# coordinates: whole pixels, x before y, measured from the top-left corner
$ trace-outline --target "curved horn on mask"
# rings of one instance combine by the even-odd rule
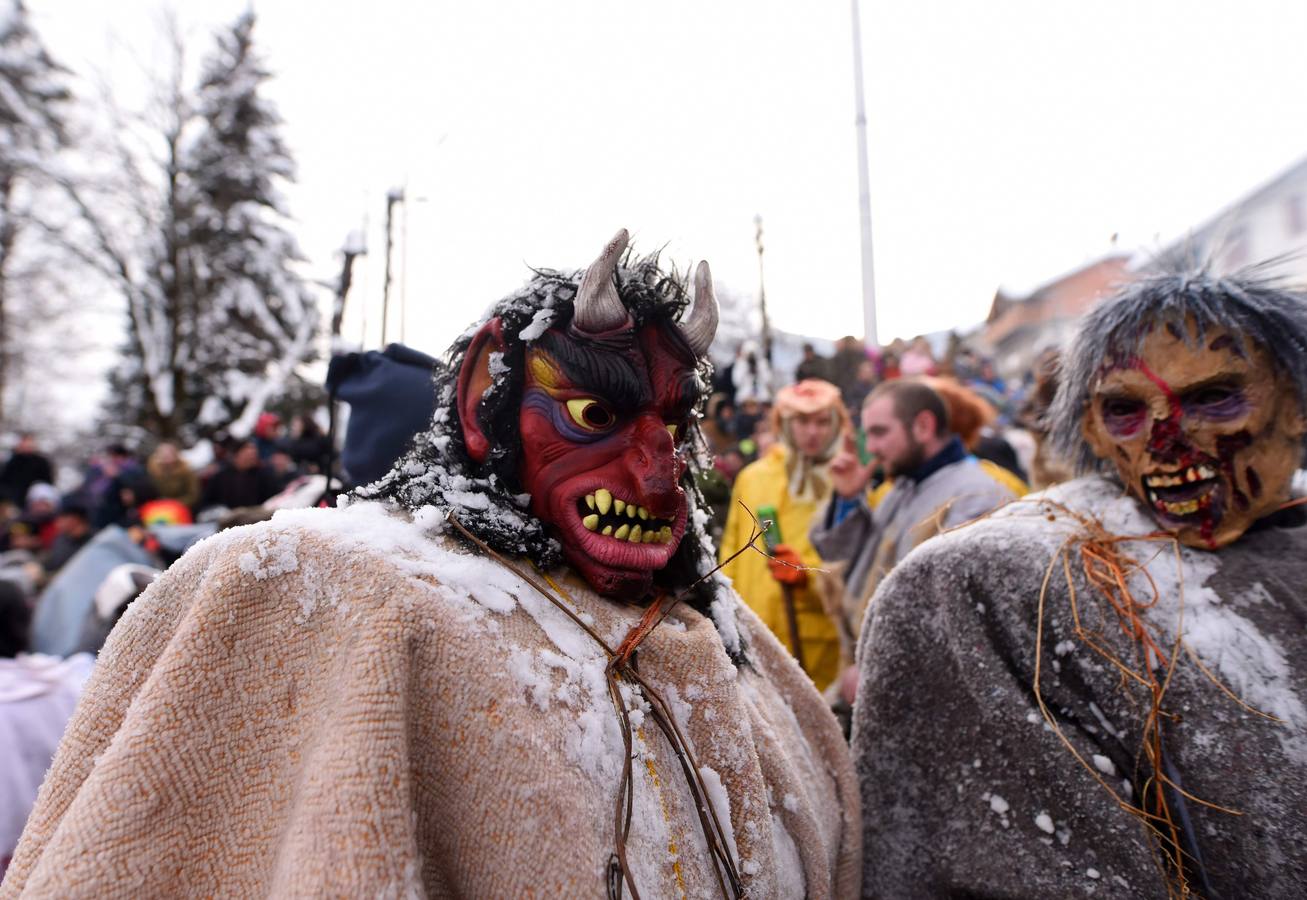
[[[681,328],[684,337],[696,356],[702,357],[707,351],[714,337],[717,328],[719,315],[718,305],[714,295],[710,269],[706,261],[701,261],[696,270],[694,278],[694,298],[692,307]]]
[[[583,333],[598,334],[619,328],[629,320],[629,314],[618,295],[613,277],[617,264],[629,243],[629,235],[626,229],[621,229],[606,246],[601,254],[587,269],[582,279],[574,303],[572,326]]]

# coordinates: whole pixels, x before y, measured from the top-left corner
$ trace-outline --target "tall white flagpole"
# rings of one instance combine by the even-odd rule
[[[871,218],[869,188],[868,155],[863,81],[859,0],[852,0],[852,22],[854,61],[856,124],[859,185],[859,203],[861,230],[861,250],[863,301],[864,339],[867,346],[878,346]]]

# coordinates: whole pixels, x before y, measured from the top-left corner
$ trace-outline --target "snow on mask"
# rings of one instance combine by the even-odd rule
[[[601,594],[639,601],[651,590],[655,574],[670,564],[686,534],[690,508],[683,480],[687,467],[685,441],[705,388],[699,365],[716,329],[717,307],[706,262],[696,272],[693,304],[683,322],[653,315],[638,323],[619,296],[616,271],[629,238],[622,230],[586,271],[577,289],[570,321],[523,330],[521,405],[503,414],[516,416],[520,439],[516,474],[521,490],[530,496],[530,511],[558,542],[567,561]],[[494,449],[481,404],[493,381],[492,365],[502,366],[507,340],[498,316],[483,324],[471,341],[458,374],[457,405],[468,456],[483,463]]]
[[[1211,549],[1229,544],[1240,537],[1252,523],[1286,502],[1304,428],[1292,386],[1276,371],[1266,351],[1224,328],[1206,329],[1202,335],[1191,320],[1182,326],[1172,322],[1150,328],[1135,357],[1111,361],[1094,384],[1084,426],[1086,438],[1099,456],[1113,461],[1126,488],[1146,504],[1161,526],[1187,545]]]

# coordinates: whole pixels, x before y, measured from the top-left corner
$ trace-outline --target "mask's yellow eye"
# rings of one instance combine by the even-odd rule
[[[679,430],[677,424],[666,424],[666,428],[674,442],[677,438]]]
[[[615,421],[613,414],[600,402],[591,398],[577,398],[566,401],[566,406],[571,419],[579,426],[588,430],[601,430],[609,428]]]

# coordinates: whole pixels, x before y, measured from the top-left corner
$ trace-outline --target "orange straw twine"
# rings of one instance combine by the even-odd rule
[[[1053,521],[1053,508],[1081,524],[1083,531],[1069,535],[1055,552],[1044,575],[1039,593],[1033,690],[1043,718],[1067,750],[1116,801],[1119,807],[1142,822],[1167,885],[1168,897],[1196,897],[1185,873],[1179,830],[1165,795],[1168,786],[1184,797],[1216,811],[1238,816],[1241,812],[1197,798],[1170,780],[1163,769],[1160,719],[1176,719],[1162,705],[1183,649],[1206,679],[1245,710],[1280,724],[1283,720],[1250,706],[1218,679],[1183,639],[1184,590],[1182,561],[1179,541],[1170,533],[1158,532],[1134,536],[1111,535],[1097,519],[1075,512],[1057,501],[1040,499],[1039,513]],[[1059,559],[1065,576],[1075,636],[1120,672],[1122,688],[1133,682],[1148,690],[1151,700],[1143,722],[1143,739],[1135,762],[1138,774],[1140,754],[1146,759],[1152,772],[1139,791],[1153,812],[1126,801],[1068,739],[1044,700],[1041,687],[1045,610],[1048,588]],[[1170,543],[1179,575],[1178,614],[1175,639],[1168,651],[1140,614],[1158,604],[1162,594],[1147,568],[1122,550],[1123,543],[1153,542]],[[1128,665],[1104,645],[1102,633],[1087,628],[1082,618],[1073,576],[1072,551],[1077,545],[1084,578],[1114,613],[1121,632],[1136,648],[1136,666]],[[1140,601],[1129,586],[1131,576],[1144,575],[1151,595]],[[1304,497],[1280,508],[1307,503]],[[1106,620],[1105,611],[1100,603],[1099,615]]]

